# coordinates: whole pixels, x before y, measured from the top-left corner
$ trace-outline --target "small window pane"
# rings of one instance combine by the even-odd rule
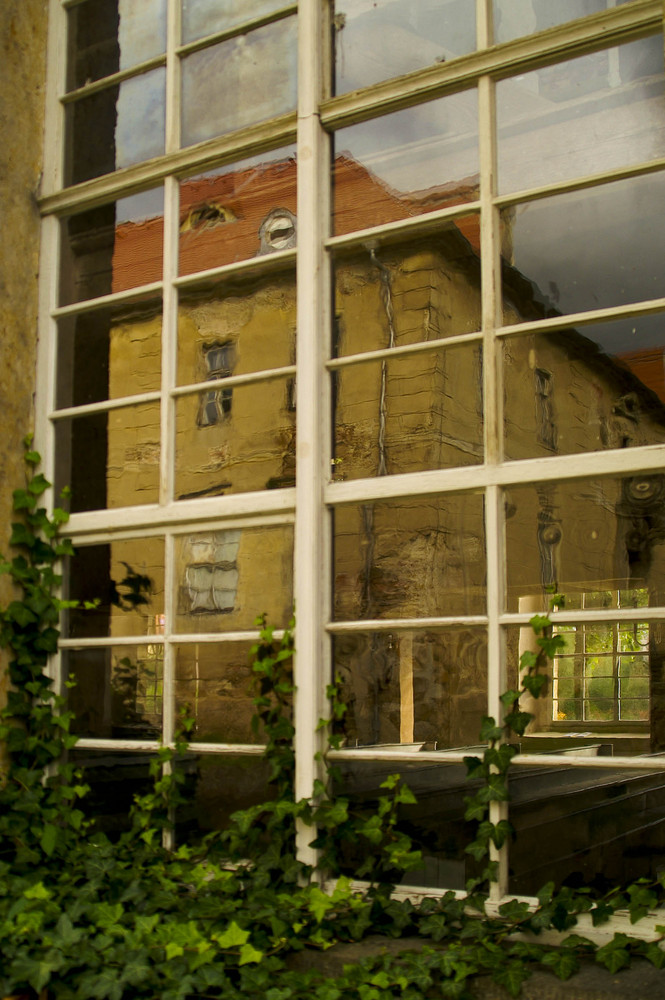
[[[265,743],[265,733],[255,733],[252,727],[252,717],[256,710],[253,701],[257,694],[252,671],[250,653],[251,643],[228,643],[212,644],[194,643],[182,644],[176,647],[176,704],[178,711],[186,710],[188,716],[194,720],[194,728],[189,737],[191,742],[251,743]]]
[[[220,386],[215,419],[206,405],[212,401],[207,393],[195,393],[177,398],[176,407],[176,499],[185,499],[291,486],[295,485],[295,418],[289,379],[276,378],[262,383],[236,386],[229,390],[232,395],[224,397],[225,389]]]
[[[339,507],[334,512],[334,620],[389,618],[433,617],[484,613],[486,588],[483,497],[475,494],[452,494],[439,497],[383,501]]]
[[[121,646],[67,651],[64,665],[75,685],[69,692],[69,708],[76,714],[71,730],[79,736],[108,739],[160,739],[162,724],[163,690],[163,644],[150,643],[134,646]]]
[[[481,346],[465,345],[443,350],[425,352],[345,367],[336,372],[334,380],[334,479],[358,478],[478,464],[483,458],[482,383]]]
[[[474,50],[476,45],[475,6],[465,0],[359,0],[336,0],[333,24],[335,32],[335,90],[340,94],[448,60]]]
[[[509,324],[592,309],[617,306],[662,297],[665,293],[665,233],[655,208],[665,197],[665,173],[656,173],[599,186],[588,190],[518,205],[502,211],[504,230],[502,251],[505,264],[503,275],[504,321]]]
[[[270,624],[276,627],[284,626],[291,619],[293,604],[293,529],[289,526],[269,526],[257,528],[222,529],[179,536],[176,542],[176,615],[175,632],[180,633],[204,633],[253,629],[258,616],[265,614]]]
[[[235,37],[197,52],[185,58],[182,68],[182,142],[185,146],[254,124],[295,109],[296,103],[296,46],[297,42],[296,19],[291,17],[258,29],[243,36]]]
[[[614,769],[586,767],[542,769],[516,765],[509,781],[511,823],[516,832],[511,854],[509,892],[534,896],[546,882],[587,890],[597,896],[641,878],[658,879],[665,843],[663,836],[663,794],[665,790],[665,775],[660,771]]]
[[[158,68],[124,81],[92,95],[78,99],[66,107],[67,158],[65,172],[67,184],[75,184],[154,157],[164,153],[165,135],[165,69]]]
[[[163,244],[163,190],[161,187],[65,218],[62,223],[60,297],[60,306],[133,288],[161,280]]]
[[[468,216],[439,226],[435,235],[394,245],[387,245],[337,256],[335,271],[335,317],[333,355],[337,357],[475,332],[480,329],[481,317],[479,219],[475,216]]]
[[[371,814],[372,806],[385,791],[380,785],[391,775],[398,771],[405,784],[413,791],[417,799],[417,804],[400,804],[397,810],[398,820],[397,829],[408,834],[414,846],[422,852],[422,865],[403,874],[398,885],[464,890],[468,879],[481,876],[482,862],[476,862],[465,849],[474,837],[472,825],[464,820],[464,797],[471,795],[479,788],[478,783],[468,781],[465,764],[420,762],[418,753],[414,751],[412,762],[399,761],[377,760],[344,760],[335,762],[336,779],[333,792],[351,801],[351,810],[367,817]],[[349,839],[339,844],[343,872],[356,877],[364,861],[377,859],[372,845],[359,839],[354,843]],[[397,877],[394,871],[384,874],[383,879],[391,882]],[[359,877],[368,878],[366,872]]]
[[[615,7],[633,0],[556,0],[556,4],[550,0],[494,0],[494,20],[495,38],[497,42],[507,41]]]
[[[294,247],[297,241],[296,202],[297,167],[294,146],[241,161],[206,174],[186,179],[180,185],[179,274],[189,274]]]
[[[117,397],[159,390],[161,382],[161,341],[162,321],[161,300],[152,299],[62,318],[58,322],[58,360],[57,405],[63,407],[82,405]]]
[[[487,678],[486,637],[483,629],[460,628],[452,630],[357,633],[336,636],[334,640],[334,667],[342,682],[342,699],[349,708],[342,724],[346,746],[372,747],[378,750],[404,747],[414,751],[414,762],[420,749],[468,748],[477,745],[482,719],[487,713]],[[389,765],[396,770],[402,767],[401,763]]]
[[[540,602],[537,611],[548,608],[549,592],[553,587],[562,596],[563,609],[584,607],[585,592],[605,590],[616,592],[620,607],[658,606],[665,603],[665,564],[662,540],[665,536],[663,501],[665,497],[665,479],[658,473],[619,478],[584,479],[509,488],[505,498],[507,557],[508,606],[511,611],[524,610],[524,601]],[[534,605],[525,609],[536,612]]]
[[[496,85],[499,151],[499,187],[501,193],[558,182],[660,157],[665,154],[665,133],[662,111],[665,88],[663,80],[663,38],[659,35],[501,81]]]
[[[182,26],[183,42],[187,43],[219,31],[231,29],[251,19],[260,17],[287,6],[289,0],[251,0],[251,5],[245,0],[182,0]]]
[[[166,0],[90,0],[68,10],[68,35],[70,46],[68,77],[68,90],[77,88],[121,70],[127,69],[164,52],[166,45]]]
[[[81,602],[98,601],[94,608],[88,609],[81,607],[69,610],[66,614],[65,634],[70,638],[83,638],[160,635],[164,629],[164,543],[162,537],[117,540],[112,543],[78,547],[76,555],[70,562],[68,576],[69,598]]]
[[[56,428],[56,487],[58,491],[69,485],[72,492],[70,504],[72,512],[118,507],[157,502],[159,495],[160,431],[160,405],[155,403],[130,406],[76,418],[58,421]]]
[[[508,460],[657,444],[665,442],[665,339],[663,335],[663,313],[557,331],[505,338],[503,344],[505,453]]]
[[[472,89],[374,120],[342,129],[336,133],[333,169],[334,193],[334,231],[337,235],[411,217],[454,205],[476,200],[478,196],[478,118],[476,90]]]
[[[84,749],[75,749],[69,752],[68,758],[70,763],[83,770],[84,780],[90,787],[90,792],[81,801],[81,808],[89,818],[94,819],[94,829],[103,832],[112,837],[129,828],[128,814],[135,797],[145,795],[154,789],[154,779],[150,773],[150,765],[155,755],[145,751],[114,752]]]
[[[181,768],[186,778],[185,790],[186,800],[176,811],[176,835],[178,842],[197,841],[203,835],[212,831],[226,828],[233,813],[272,799],[275,795],[274,786],[269,784],[270,766],[259,757],[228,754],[222,756],[188,753],[177,766]]]

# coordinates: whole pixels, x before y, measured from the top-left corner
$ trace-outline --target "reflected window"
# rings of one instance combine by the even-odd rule
[[[198,421],[200,427],[205,427],[220,423],[230,415],[232,404],[232,388],[221,388],[202,393]],[[229,377],[232,373],[235,356],[235,346],[231,341],[223,344],[204,348],[204,357],[208,380],[217,380]]]
[[[190,613],[210,612],[215,613],[229,613],[234,610],[238,584],[237,556],[241,533],[238,529],[194,536],[189,543],[191,562],[185,567],[184,584],[181,595],[186,611]]]
[[[559,626],[556,631],[564,640],[565,646],[553,663],[552,719],[563,726],[584,723],[592,727],[600,723],[641,723],[647,727],[649,720],[649,665],[650,639],[648,622],[617,622]],[[622,607],[622,594],[618,591],[608,591],[601,594],[583,594],[583,606],[602,604],[608,607]],[[647,603],[647,590],[632,591],[629,606]]]

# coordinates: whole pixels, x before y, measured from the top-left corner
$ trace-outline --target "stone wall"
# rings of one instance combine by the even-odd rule
[[[48,5],[46,0],[4,0],[0,7],[0,208],[3,236],[0,246],[0,369],[2,376],[0,455],[0,552],[6,553],[11,517],[11,494],[22,478],[22,439],[31,428],[37,339],[37,291],[39,232],[39,217],[36,199],[42,167],[42,156],[47,24]],[[0,579],[0,601],[7,598],[7,582]],[[6,692],[4,678],[0,678],[0,703]]]

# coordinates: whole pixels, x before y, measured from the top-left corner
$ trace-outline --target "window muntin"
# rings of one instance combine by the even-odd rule
[[[341,94],[462,55],[476,48],[476,18],[474,5],[461,0],[386,0],[336,0],[333,24],[335,51],[335,94]]]
[[[664,94],[662,37],[658,35],[597,52],[498,82],[496,91],[499,168],[499,192],[503,194],[602,172],[661,157],[665,154],[665,130],[661,114]]]
[[[478,196],[478,115],[476,90],[470,89],[420,106],[339,130],[335,135],[333,171],[334,199],[333,227],[335,236],[477,200]]]

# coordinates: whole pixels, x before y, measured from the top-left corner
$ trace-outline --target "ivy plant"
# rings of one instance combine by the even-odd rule
[[[642,881],[601,898],[549,884],[539,892],[536,907],[514,899],[501,906],[498,916],[486,913],[489,884],[497,875],[488,855],[513,835],[508,823],[490,821],[490,804],[506,800],[514,737],[523,733],[531,717],[520,709],[522,694],[540,695],[557,642],[547,617],[533,619],[540,652],[522,655],[520,690],[505,692],[503,720],[483,719],[480,734],[488,749],[465,762],[472,781],[464,809],[476,832],[467,849],[486,868],[468,884],[465,899],[450,891],[415,905],[392,898],[393,883],[421,858],[401,823],[401,809],[414,803],[413,794],[396,774],[382,784],[374,811],[357,810],[349,799],[331,794],[331,780],[318,783],[313,801],[296,801],[294,793],[292,627],[277,642],[273,629],[259,618],[260,637],[252,652],[256,689],[254,725],[264,741],[272,798],[233,816],[226,829],[170,851],[164,847],[163,831],[171,827],[187,795],[184,771],[191,721],[185,715],[173,746],[159,748],[152,759],[152,787],[135,798],[126,830],[110,840],[86,813],[86,777],[67,760],[75,743],[65,697],[53,687],[47,664],[58,643],[60,560],[75,550],[58,532],[68,517],[59,507],[50,515],[42,501],[49,484],[37,470],[39,457],[26,442],[27,485],[14,494],[15,520],[10,541],[15,554],[0,564],[16,594],[0,612],[0,645],[8,653],[10,689],[6,707],[0,713],[0,736],[7,749],[8,768],[0,786],[0,996],[36,1000],[234,1000],[241,997],[271,1000],[417,1000],[428,995],[467,999],[473,977],[489,975],[515,998],[532,970],[543,967],[565,980],[586,960],[595,960],[614,973],[640,954],[662,969],[665,960],[660,940],[647,943],[618,934],[601,949],[574,931],[578,915],[586,911],[598,925],[622,908],[636,921],[663,902],[663,880]],[[360,961],[333,978],[293,968],[292,955],[305,950],[321,951],[341,941],[360,941],[369,933],[404,939],[402,951]],[[295,855],[295,824],[309,826],[321,860],[317,870],[302,865]],[[357,873],[369,880],[369,890],[356,892],[345,869],[344,844],[357,848],[366,859]],[[137,606],[147,585],[128,569],[117,598]],[[345,714],[337,683],[330,688],[334,722]],[[554,928],[564,936],[557,947],[540,942],[541,931]]]

